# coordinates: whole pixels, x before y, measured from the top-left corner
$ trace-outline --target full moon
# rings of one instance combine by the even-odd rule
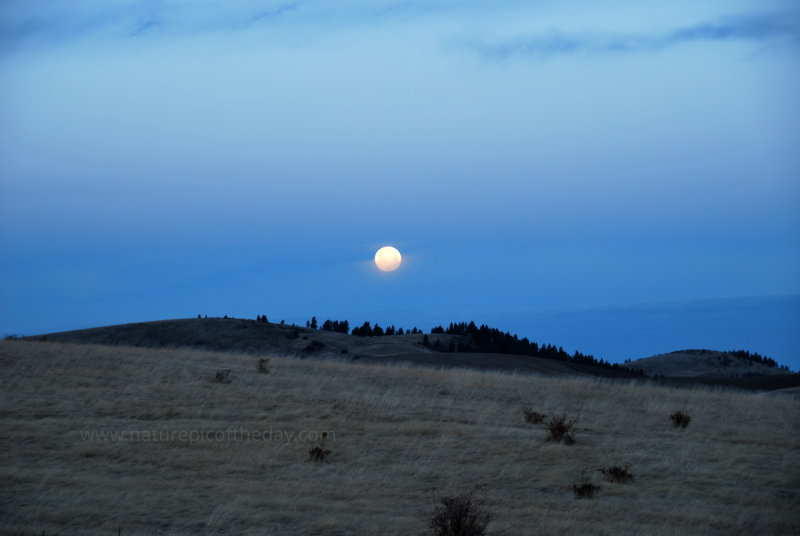
[[[401,263],[402,259],[400,252],[396,248],[389,246],[385,246],[378,250],[375,255],[375,262],[379,269],[383,271],[393,271],[397,269]]]

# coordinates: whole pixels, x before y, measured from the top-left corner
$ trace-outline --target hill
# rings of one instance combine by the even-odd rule
[[[791,371],[779,367],[771,360],[762,358],[756,354],[757,359],[752,358],[750,353],[742,352],[727,352],[702,349],[698,350],[683,350],[636,360],[629,362],[626,366],[643,370],[646,375],[653,377],[657,376],[679,378],[714,379],[731,378],[743,378],[759,376],[784,375],[794,375]]]
[[[54,333],[32,337],[28,339],[87,344],[118,345],[151,348],[187,348],[204,350],[298,357],[336,357],[345,354],[349,357],[420,353],[432,353],[436,350],[422,346],[423,335],[400,335],[377,337],[355,337],[336,332],[236,318],[191,318],[132,323]]]
[[[191,318],[126,324],[55,333],[24,338],[29,340],[158,348],[179,348],[291,357],[310,357],[359,361],[369,363],[405,362],[443,368],[479,368],[551,375],[585,375],[627,378],[637,376],[630,371],[530,356],[499,354],[488,352],[447,352],[447,348],[473,347],[471,339],[467,336],[444,333],[394,335],[361,337],[331,331],[233,318]]]
[[[145,534],[422,535],[438,500],[485,484],[487,506],[494,514],[490,534],[574,534],[665,535],[791,534],[799,532],[800,452],[796,431],[800,423],[797,400],[746,393],[702,389],[676,389],[627,380],[544,378],[538,376],[272,357],[266,374],[257,372],[258,356],[245,354],[0,340],[0,525],[6,534],[141,535]],[[546,440],[546,428],[523,420],[523,404],[545,414],[577,418],[572,446]],[[626,484],[606,482],[598,469],[628,463],[634,480]],[[593,499],[577,500],[572,490],[583,474],[601,488]],[[668,415],[682,407],[692,415],[688,429],[673,428]],[[311,462],[309,452],[326,432],[326,461]],[[214,381],[217,370],[231,370],[226,381]]]

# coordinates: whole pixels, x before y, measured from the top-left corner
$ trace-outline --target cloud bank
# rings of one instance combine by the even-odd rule
[[[101,35],[108,39],[134,39],[150,35],[193,35],[215,32],[229,33],[276,24],[289,25],[293,31],[343,31],[352,27],[428,22],[434,23],[432,30],[443,43],[458,40],[477,53],[490,58],[543,57],[580,53],[641,53],[656,52],[684,44],[704,42],[748,41],[753,42],[781,41],[793,45],[800,44],[800,12],[790,11],[745,14],[673,28],[657,34],[619,31],[619,21],[609,19],[604,30],[593,33],[581,33],[563,26],[573,18],[561,19],[516,2],[490,8],[473,1],[430,3],[389,1],[368,3],[277,0],[270,2],[247,0],[226,2],[223,9],[213,2],[162,2],[155,0],[133,0],[111,3],[93,0],[72,3],[68,6],[9,0],[0,6],[0,49],[12,50],[32,44],[50,46],[88,36]],[[513,30],[489,39],[485,33],[492,25],[489,19],[553,24],[553,31],[512,35]],[[603,13],[598,13],[598,20],[603,20]]]
[[[800,44],[800,18],[788,13],[730,17],[714,23],[703,23],[679,28],[657,35],[635,34],[568,34],[557,32],[492,42],[476,42],[470,46],[482,55],[492,58],[508,58],[521,56],[536,57],[548,57],[576,53],[648,53],[657,52],[680,45],[702,42],[743,41],[765,42],[770,41],[781,41],[794,45]]]

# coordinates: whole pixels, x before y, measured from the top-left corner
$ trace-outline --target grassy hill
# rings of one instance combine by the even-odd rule
[[[257,372],[257,355],[3,340],[0,344],[0,530],[7,534],[154,534],[421,535],[439,498],[486,484],[486,502],[496,517],[489,526],[490,534],[699,534],[800,534],[800,402],[786,398],[704,389],[674,389],[631,381],[590,378],[553,378],[467,370],[450,370],[272,357],[268,373]],[[523,404],[545,414],[577,418],[572,445],[547,441],[544,425],[524,422]],[[635,477],[630,484],[605,482],[598,469],[628,463]],[[575,499],[572,487],[583,473],[601,488],[593,499]],[[309,453],[323,432],[328,433],[326,462],[309,461]],[[668,416],[680,407],[689,411],[692,423],[685,429],[672,427]],[[214,381],[218,371],[228,370],[227,381]]]
[[[651,376],[679,377],[684,378],[740,378],[771,375],[793,375],[791,371],[752,360],[745,357],[736,352],[726,352],[700,349],[698,350],[682,350],[631,361],[627,366],[642,369],[646,375]]]
[[[537,357],[475,352],[452,353],[436,350],[470,343],[467,337],[447,334],[416,334],[360,337],[329,331],[280,324],[264,323],[246,319],[220,318],[191,318],[126,324],[55,333],[25,338],[29,340],[159,348],[194,349],[290,357],[331,358],[376,363],[405,362],[442,368],[472,368],[514,371],[550,375],[585,375],[630,378],[636,375],[624,369],[612,369]],[[429,346],[423,345],[424,336],[429,340]]]

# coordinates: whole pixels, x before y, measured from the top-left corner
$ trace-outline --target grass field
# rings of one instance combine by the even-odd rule
[[[495,514],[489,533],[511,535],[562,534],[800,534],[800,400],[705,389],[671,389],[618,380],[558,379],[473,371],[367,365],[284,358],[270,360],[268,373],[259,373],[253,355],[72,345],[46,342],[1,341],[0,346],[0,526],[5,534],[216,534],[421,535],[439,498],[486,484],[488,505]],[[544,426],[523,421],[523,404],[543,413],[577,417],[574,446],[547,442]],[[606,483],[597,469],[627,462],[635,476],[630,484]],[[575,499],[572,488],[583,472],[602,488],[593,499]],[[309,451],[323,431],[328,433],[329,461],[309,462]],[[689,411],[693,420],[687,429],[672,428],[668,415],[681,407]],[[230,383],[213,381],[217,370],[230,369]]]

